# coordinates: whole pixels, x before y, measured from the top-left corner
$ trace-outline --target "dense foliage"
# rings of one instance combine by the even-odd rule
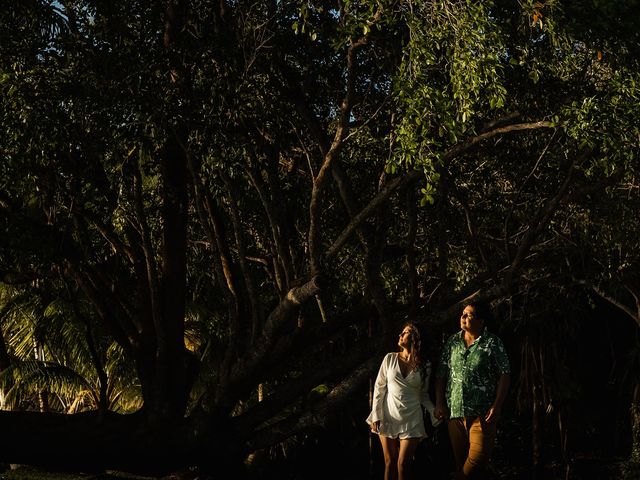
[[[0,460],[28,463],[51,462],[34,432],[59,430],[37,420],[52,412],[97,412],[90,439],[70,454],[62,441],[54,463],[73,465],[89,459],[102,466],[146,470],[150,451],[160,452],[157,470],[233,462],[321,427],[352,398],[366,403],[366,386],[407,315],[432,329],[435,352],[440,333],[452,330],[461,302],[474,295],[492,300],[506,322],[499,328],[514,332],[512,352],[520,354],[516,387],[520,408],[540,412],[577,395],[561,368],[550,377],[537,358],[556,365],[574,318],[567,297],[583,303],[593,294],[619,307],[640,326],[637,235],[640,86],[638,34],[632,23],[638,2],[348,0],[336,1],[160,1],[15,0],[0,13],[0,226],[0,397],[5,407],[0,424],[14,425],[20,410],[41,410],[23,430],[30,454],[22,452],[20,440],[1,450]],[[640,371],[631,367],[625,386],[634,416],[636,456],[640,450]],[[108,440],[131,430],[136,424],[128,459]],[[54,417],[61,432],[76,417]],[[74,423],[69,435],[89,434]]]

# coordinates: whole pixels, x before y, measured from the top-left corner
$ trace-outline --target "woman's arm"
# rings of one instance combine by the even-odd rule
[[[371,414],[368,419],[373,431],[377,432],[380,424],[383,420],[383,411],[384,413],[383,405],[387,390],[387,377],[389,354],[386,355],[382,362],[375,381],[373,394]]]

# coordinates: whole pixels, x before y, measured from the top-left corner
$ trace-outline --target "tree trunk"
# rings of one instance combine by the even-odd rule
[[[162,155],[163,199],[162,298],[162,332],[156,332],[158,345],[164,345],[164,351],[158,347],[156,360],[157,382],[163,386],[161,397],[169,403],[161,407],[167,414],[181,416],[185,411],[189,386],[185,372],[186,360],[184,341],[184,320],[187,291],[186,287],[188,198],[187,187],[187,170],[186,153],[183,146],[188,136],[185,129],[176,128],[167,141]]]

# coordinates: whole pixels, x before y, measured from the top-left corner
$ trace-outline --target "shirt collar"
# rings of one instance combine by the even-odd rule
[[[488,332],[487,327],[485,326],[480,334],[475,340],[469,347],[470,347],[480,342],[483,338]],[[460,341],[464,342],[464,330],[461,329],[458,333],[457,335],[458,335]]]

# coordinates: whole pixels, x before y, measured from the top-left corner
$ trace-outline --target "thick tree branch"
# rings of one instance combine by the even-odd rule
[[[285,79],[287,80],[282,82],[286,96],[293,100],[296,110],[303,120],[312,136],[315,140],[317,144],[322,157],[325,158],[330,146],[329,140],[317,117],[311,110],[299,85],[300,83],[296,73],[283,62],[279,62],[281,68],[285,73]],[[338,161],[332,163],[331,173],[336,184],[341,198],[351,220],[359,209],[348,176]],[[366,233],[362,229],[358,229],[359,237],[365,248],[368,248],[368,241],[366,237]],[[316,178],[310,163],[309,170],[312,178]],[[306,153],[310,158],[310,152]]]
[[[243,276],[245,285],[250,302],[252,323],[251,334],[252,341],[259,332],[262,320],[262,311],[256,290],[252,273],[246,261],[247,257],[246,245],[237,200],[237,194],[236,189],[230,177],[223,171],[221,171],[221,176],[229,194],[229,198],[228,203],[232,221],[238,254],[238,260]]]
[[[288,418],[257,431],[252,437],[248,447],[252,451],[268,446],[291,437],[297,433],[308,431],[310,428],[324,426],[332,411],[352,397],[354,392],[363,386],[379,366],[380,359],[378,355],[373,356],[369,355],[368,359],[355,369],[350,369],[351,373],[334,387],[325,397],[313,404],[306,407],[303,411],[295,413]]]
[[[289,256],[286,246],[280,233],[282,229],[275,207],[269,197],[263,180],[260,175],[260,173],[249,167],[245,169],[247,174],[258,194],[268,219],[273,241],[274,257],[274,274],[279,295],[282,296],[291,283],[288,270],[285,265]]]
[[[356,69],[357,60],[356,55],[358,49],[367,44],[369,37],[365,36],[354,42],[348,47],[346,62],[347,75],[345,95],[340,106],[340,113],[334,137],[329,149],[324,156],[322,165],[313,183],[309,208],[309,226],[308,241],[311,270],[314,274],[320,271],[320,247],[319,243],[320,211],[321,196],[327,179],[327,175],[331,170],[333,163],[343,145],[343,141],[348,131],[355,87]]]
[[[220,385],[216,393],[216,403],[224,408],[230,408],[230,403],[232,399],[228,397],[231,384],[244,385],[245,379],[253,377],[257,369],[259,369],[274,345],[282,328],[291,320],[302,304],[315,296],[321,289],[321,280],[320,276],[315,276],[301,286],[292,288],[268,316],[261,334],[254,343],[254,348],[249,349],[246,355],[238,360],[232,368],[229,378],[229,385]]]
[[[142,179],[138,165],[132,166],[133,193],[134,207],[137,223],[136,228],[140,235],[142,251],[144,255],[144,262],[146,267],[145,274],[146,282],[149,289],[149,303],[151,307],[150,315],[159,343],[156,348],[165,353],[166,349],[164,328],[162,318],[159,280],[155,254],[152,243],[150,230],[148,225],[144,208],[142,189]]]
[[[332,322],[336,324],[324,329],[309,329],[313,331],[298,331],[290,335],[291,339],[287,341],[287,348],[282,349],[281,355],[286,351],[287,362],[298,361],[314,366],[303,369],[309,373],[278,387],[263,400],[241,415],[238,419],[242,429],[248,431],[253,430],[265,421],[282,411],[289,405],[297,403],[302,395],[307,394],[316,386],[329,378],[334,378],[347,374],[352,368],[371,356],[371,352],[377,350],[381,345],[380,337],[374,340],[361,343],[358,348],[342,355],[327,355],[327,350],[332,342],[338,342],[337,338],[348,326],[343,323]],[[282,356],[275,355],[281,360],[270,359],[269,367],[281,370],[288,371],[288,367],[278,369],[278,365],[282,365]],[[327,358],[319,365],[317,359],[322,356]],[[313,345],[313,350],[309,350],[309,345]]]

